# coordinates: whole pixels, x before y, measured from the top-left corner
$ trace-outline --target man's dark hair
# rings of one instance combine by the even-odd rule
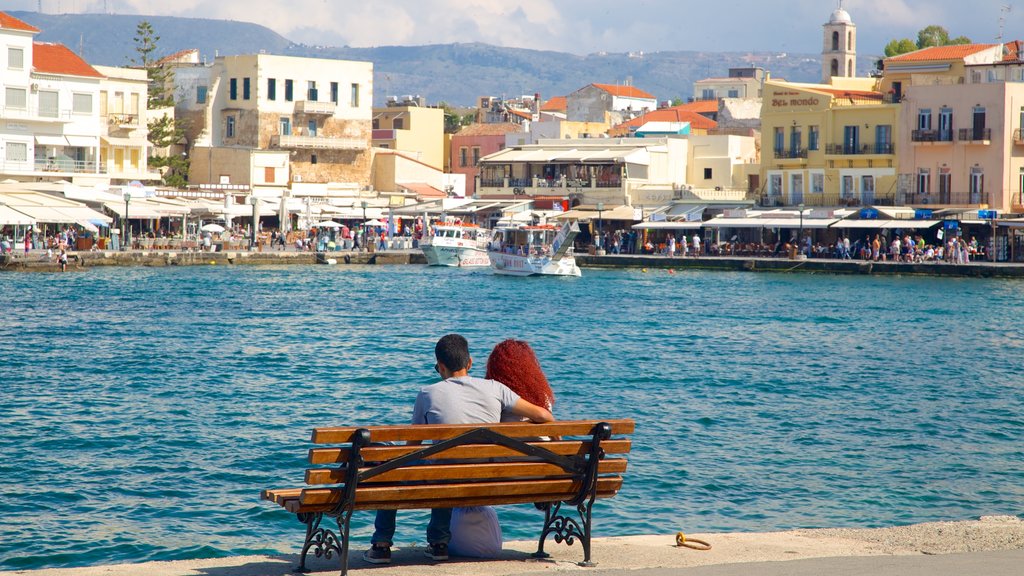
[[[470,359],[469,348],[467,340],[462,336],[458,334],[449,334],[442,337],[435,346],[435,356],[438,362],[445,366],[450,372],[456,372],[465,368],[469,365]]]

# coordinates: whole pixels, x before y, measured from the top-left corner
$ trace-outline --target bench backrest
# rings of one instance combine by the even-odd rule
[[[632,419],[552,422],[547,424],[522,423],[348,427],[313,429],[312,442],[319,445],[309,451],[309,461],[314,467],[306,471],[306,483],[312,486],[296,494],[282,494],[281,504],[293,512],[328,511],[354,494],[354,509],[421,508],[564,501],[589,497],[580,490],[593,477],[594,497],[613,497],[621,487],[631,443],[626,436],[635,430]]]

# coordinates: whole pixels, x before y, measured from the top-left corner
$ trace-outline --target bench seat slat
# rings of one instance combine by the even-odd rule
[[[374,483],[451,480],[455,481],[473,479],[510,479],[542,476],[555,477],[566,474],[561,468],[553,464],[542,462],[493,462],[495,463],[421,465],[393,470],[379,475],[360,483],[360,487],[370,486]],[[321,468],[306,470],[305,483],[312,485],[339,484],[345,482],[345,468]],[[623,458],[610,458],[599,461],[599,474],[624,473],[627,467],[627,460]],[[370,470],[364,467],[361,471]]]
[[[494,501],[490,498],[466,498],[455,500],[439,500],[424,502],[417,501],[404,503],[396,502],[375,506],[367,505],[357,505],[354,509],[361,510],[390,509],[411,509],[446,508],[493,505]],[[336,505],[332,504],[303,505],[295,498],[284,501],[281,505],[290,513],[320,513],[331,512]],[[540,502],[558,502],[558,498],[551,495],[524,496],[506,498],[504,504],[530,504]],[[597,492],[598,499],[615,497],[617,491]]]
[[[427,459],[498,458],[514,458],[523,456],[520,452],[502,446],[483,444],[472,444],[459,446],[430,457]],[[389,460],[423,449],[422,445],[410,446],[373,446],[362,448],[361,453],[366,462],[380,462]],[[334,464],[347,462],[350,457],[350,448],[315,448],[309,450],[309,464]],[[574,455],[587,453],[591,445],[591,441],[550,441],[548,442],[530,442],[530,444],[547,449],[558,455]],[[613,439],[601,442],[601,447],[606,454],[625,454],[631,450],[631,439]]]
[[[578,493],[580,481],[569,479],[550,479],[507,482],[488,482],[453,484],[433,484],[386,486],[363,486],[356,491],[355,500],[357,507],[366,506],[377,509],[383,504],[392,503],[441,500],[459,500],[473,498],[485,498],[495,504],[505,503],[507,498],[513,498],[519,496],[556,495],[562,500]],[[338,488],[312,488],[304,490],[298,500],[303,504],[327,504],[339,502],[342,490]],[[617,491],[621,486],[623,479],[619,476],[597,478],[598,491]]]
[[[544,424],[513,422],[484,425],[509,437],[534,437],[545,436],[552,437],[589,435],[597,423],[606,422],[612,425],[612,434],[633,434],[635,425],[634,421],[627,419],[603,420],[558,421]],[[372,442],[445,440],[481,427],[481,424],[429,425],[418,424],[399,426],[365,426],[370,432]],[[313,429],[311,440],[317,444],[339,444],[351,442],[355,433],[360,427],[326,427]]]

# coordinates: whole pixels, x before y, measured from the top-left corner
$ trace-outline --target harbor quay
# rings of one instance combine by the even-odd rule
[[[649,271],[703,270],[854,275],[895,275],[996,278],[1024,278],[1024,263],[1011,263],[978,261],[962,264],[939,262],[920,263],[854,260],[831,258],[799,258],[756,256],[725,256],[669,257],[660,255],[608,254],[578,254],[574,257],[581,268],[630,269]],[[229,266],[354,265],[426,265],[426,259],[419,249],[368,252],[364,251],[319,252],[286,250],[278,251],[220,251],[216,252],[159,250],[97,251],[70,252],[67,271],[86,271],[90,268],[104,266]],[[0,255],[0,271],[17,272],[61,272],[57,260],[47,259],[45,252],[35,251],[27,255],[15,253]]]

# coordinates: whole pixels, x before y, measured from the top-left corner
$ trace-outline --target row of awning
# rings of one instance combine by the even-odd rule
[[[55,135],[48,135],[36,134],[34,137],[35,143],[39,145],[52,146],[94,147],[98,146],[99,142],[97,138],[93,136]],[[127,139],[109,138],[104,135],[103,140],[120,140],[131,141]],[[133,142],[133,145],[141,145],[141,143],[137,144]],[[127,145],[125,144],[116,144],[119,145]]]

